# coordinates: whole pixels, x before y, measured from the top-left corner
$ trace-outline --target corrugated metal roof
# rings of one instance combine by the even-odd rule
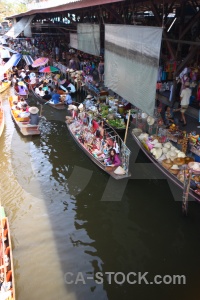
[[[53,0],[49,0],[47,1],[43,1],[35,3],[31,3],[27,4],[28,11],[29,10],[38,9],[48,8],[57,6],[67,4],[82,1],[80,0],[55,0],[57,1]]]
[[[112,3],[120,2],[124,2],[126,0],[67,0],[71,2],[69,2],[62,5],[45,8],[42,9],[42,8],[30,10],[24,13],[19,14],[8,17],[7,19],[19,17],[36,14],[43,13],[47,13],[60,12],[73,10],[90,7],[107,4]]]

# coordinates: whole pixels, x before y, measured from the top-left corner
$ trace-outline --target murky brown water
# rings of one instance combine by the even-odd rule
[[[42,133],[41,137],[24,138],[16,130],[10,115],[7,99],[9,91],[2,95],[6,118],[5,130],[0,140],[0,164],[1,200],[9,217],[13,246],[17,299],[22,300],[27,299],[31,300],[40,299],[46,300],[113,299],[198,299],[200,248],[200,205],[192,202],[189,206],[189,218],[183,218],[181,214],[181,204],[174,201],[166,180],[130,180],[127,184],[121,201],[101,201],[110,178],[94,165],[81,151],[71,138],[64,123],[65,112],[57,112],[48,107],[43,107],[43,113],[49,121],[43,121],[41,127]],[[187,278],[187,285],[132,285],[128,284],[118,285],[114,283],[110,284],[105,280],[103,284],[97,284],[93,279],[86,279],[97,272],[148,272],[153,276],[157,274],[185,274]],[[132,174],[137,178],[157,178],[157,171],[151,172],[147,169],[132,162],[131,167]],[[83,273],[86,282],[81,281],[71,284],[65,284],[66,272],[72,272],[74,281],[79,271]],[[120,185],[119,181],[112,192],[113,200],[118,199],[115,191]],[[138,163],[145,160],[141,153],[138,158]],[[135,147],[133,141],[129,140],[129,146]]]

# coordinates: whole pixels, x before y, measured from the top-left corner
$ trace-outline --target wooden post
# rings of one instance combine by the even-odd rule
[[[183,191],[182,209],[183,214],[187,216],[188,206],[188,197],[190,185],[190,183],[192,175],[192,171],[190,169],[188,176],[188,178],[185,172],[185,168],[184,170],[184,178],[185,176]]]
[[[42,111],[43,105],[41,103],[40,107],[41,105],[40,116],[41,118],[42,115]]]
[[[124,141],[124,144],[126,144],[127,135],[128,131],[128,129],[130,118],[130,114],[131,110],[129,110],[127,124],[126,125],[126,129]]]

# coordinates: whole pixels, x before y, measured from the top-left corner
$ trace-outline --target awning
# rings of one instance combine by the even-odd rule
[[[8,70],[14,66],[15,66],[19,63],[20,59],[21,61],[22,55],[18,53],[17,54],[13,54],[12,56],[6,64],[2,67],[1,66],[0,73],[0,78],[4,73],[8,72],[6,71]]]
[[[51,7],[35,9],[30,10],[26,12],[14,15],[7,17],[7,19],[10,19],[20,17],[28,16],[37,14],[54,13],[67,11],[79,9],[79,10],[85,8],[90,8],[96,6],[102,5],[119,2],[125,2],[125,0],[81,0],[77,1],[66,1],[66,3],[65,4]],[[38,8],[38,3],[36,3],[36,4]]]
[[[3,44],[7,44],[6,39],[7,38],[1,37],[0,39],[0,43]]]
[[[33,61],[34,61],[32,57],[29,55],[23,55],[23,59],[24,59],[27,65],[32,65]]]
[[[15,54],[18,53],[18,52],[14,50],[9,47],[3,46],[3,49],[7,50],[11,53]]]
[[[33,15],[31,16],[23,17],[22,19],[13,26],[12,27],[6,34],[5,36],[15,38],[23,31],[30,26],[30,24],[32,21],[35,15]]]
[[[1,59],[10,58],[11,57],[10,52],[6,49],[2,48],[1,50],[0,48],[0,55]]]

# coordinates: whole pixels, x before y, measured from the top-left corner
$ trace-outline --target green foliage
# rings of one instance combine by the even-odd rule
[[[7,17],[21,13],[27,11],[27,9],[26,5],[28,2],[28,0],[27,1],[25,0],[23,2],[19,1],[11,2],[4,0],[2,0],[0,3],[0,22],[1,22]]]

